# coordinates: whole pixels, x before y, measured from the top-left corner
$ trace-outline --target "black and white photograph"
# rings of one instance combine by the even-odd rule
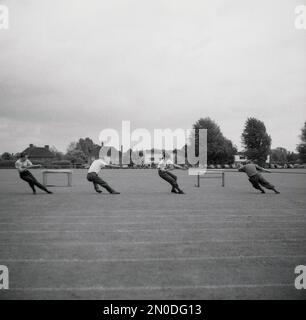
[[[197,301],[226,300],[306,300],[306,0],[231,0],[0,0],[0,300],[93,300],[114,302],[98,311],[107,319],[123,316],[165,315],[204,316]],[[157,308],[141,309],[116,306],[116,301],[141,301],[160,301]],[[195,301],[184,308],[181,301]]]

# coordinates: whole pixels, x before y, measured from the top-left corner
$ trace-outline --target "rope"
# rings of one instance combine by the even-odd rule
[[[306,172],[296,172],[280,171],[272,171],[269,173],[278,174],[288,174],[305,175],[306,173]],[[225,174],[226,172],[239,173],[243,173],[245,172],[240,172],[237,170],[220,169],[211,169],[212,172],[213,171],[224,170]],[[206,170],[209,172],[211,170]]]

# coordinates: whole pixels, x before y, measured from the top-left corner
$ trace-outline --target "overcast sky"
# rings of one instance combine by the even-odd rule
[[[122,120],[130,120],[133,128],[189,128],[201,117],[209,116],[219,124],[225,136],[230,139],[240,148],[241,134],[246,118],[250,116],[263,120],[272,139],[272,147],[282,146],[293,151],[299,141],[298,136],[306,118],[306,30],[296,30],[294,26],[294,9],[303,0],[225,0],[219,1],[197,0],[43,0],[0,0],[0,4],[8,5],[10,16],[10,30],[0,30],[0,151],[19,152],[30,144],[55,146],[63,152],[71,141],[88,136],[97,142],[100,131],[106,128],[120,129]]]

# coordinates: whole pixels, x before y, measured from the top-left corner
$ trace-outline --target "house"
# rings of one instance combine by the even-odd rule
[[[238,152],[234,157],[234,164],[237,165],[235,166],[240,165],[248,160],[248,159],[242,152]],[[270,156],[269,154],[266,160],[266,163],[269,164],[270,162]]]
[[[37,147],[32,144],[30,144],[29,147],[24,150],[23,153],[27,153],[29,158],[31,161],[44,162],[49,162],[55,159],[55,155],[50,151],[49,146],[50,145],[46,145],[43,147]]]
[[[135,159],[137,159],[137,162],[143,165],[157,165],[161,159],[163,154],[162,150],[154,149],[156,150],[133,151],[129,150],[123,153],[123,158],[125,161]],[[120,164],[120,151],[113,147],[111,147],[108,151],[106,156],[103,157],[106,162],[114,164]],[[178,150],[177,155],[173,155],[172,152],[168,151],[167,152],[170,156],[171,160],[180,164],[184,164],[185,162],[184,150]],[[88,156],[88,161],[89,165],[93,161],[99,158],[101,149],[102,147],[98,146],[92,150]]]
[[[144,163],[150,165],[155,164],[155,165],[159,163],[163,156],[163,151],[161,150],[156,149],[154,150],[145,150],[144,153]],[[166,151],[172,161],[177,164],[185,164],[185,150],[183,149],[181,150],[177,150],[176,155],[173,151],[167,150]]]
[[[160,160],[162,157],[162,151],[160,150],[146,150],[143,152],[144,162],[147,165],[158,164]]]
[[[237,167],[237,165],[241,165],[243,163],[248,160],[246,156],[242,153],[240,152],[234,156],[234,163]]]

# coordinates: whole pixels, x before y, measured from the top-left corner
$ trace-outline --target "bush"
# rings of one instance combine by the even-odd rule
[[[15,168],[15,162],[17,161],[13,160],[1,160],[0,163],[0,168]]]
[[[58,168],[71,168],[72,164],[71,161],[67,160],[59,160],[57,161],[53,161],[48,167],[57,169]]]
[[[67,160],[57,160],[59,161],[54,161],[53,160],[52,165],[60,165],[58,166],[62,165],[66,165],[64,166],[71,165],[71,161]]]

